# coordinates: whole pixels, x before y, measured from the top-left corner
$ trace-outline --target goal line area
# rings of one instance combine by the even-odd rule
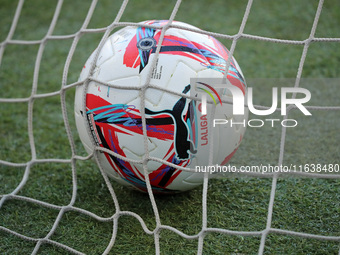
[[[193,1],[117,0],[82,1],[4,0],[0,2],[0,238],[0,254],[142,254],[340,254],[340,145],[340,49],[340,4],[335,0],[242,1],[204,0]],[[196,30],[171,23],[181,21],[202,29],[199,33],[215,37],[225,45],[236,59],[252,92],[254,108],[258,110],[269,110],[273,100],[273,88],[277,88],[277,109],[269,115],[258,116],[255,109],[250,112],[242,142],[236,153],[224,167],[211,164],[183,170],[205,172],[205,177],[202,186],[187,192],[165,196],[153,194],[147,177],[148,194],[128,189],[111,180],[96,161],[105,149],[97,147],[93,154],[88,154],[83,147],[77,131],[74,115],[75,88],[87,82],[78,78],[86,60],[97,47],[101,47],[111,34],[126,26],[134,26],[143,20],[166,20],[163,30],[173,27],[188,30]],[[287,111],[282,115],[284,87],[307,90],[312,97],[303,105],[312,115],[305,115],[299,106],[287,106]],[[290,100],[301,99],[301,93],[286,92]],[[216,125],[229,125],[233,123],[219,120]],[[162,161],[149,156],[148,161]],[[213,156],[209,150],[210,162]],[[163,93],[173,93],[164,89]],[[156,60],[151,63],[155,68]]]

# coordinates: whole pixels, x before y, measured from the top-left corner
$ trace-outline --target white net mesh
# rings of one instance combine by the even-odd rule
[[[47,244],[64,249],[72,253],[81,254],[89,252],[81,248],[77,249],[72,244],[67,244],[57,239],[61,229],[72,228],[66,216],[68,212],[73,212],[87,216],[98,222],[111,223],[110,237],[102,253],[107,254],[112,250],[120,233],[118,222],[122,216],[130,216],[136,219],[145,233],[154,237],[154,250],[156,254],[162,253],[161,238],[166,239],[165,231],[170,231],[183,238],[197,240],[197,254],[202,254],[205,248],[206,236],[211,233],[222,234],[222,241],[224,236],[253,237],[259,238],[258,253],[263,254],[268,243],[268,235],[275,234],[312,239],[336,243],[340,242],[340,235],[330,235],[331,231],[318,234],[301,231],[286,230],[273,223],[274,203],[277,196],[278,182],[285,173],[239,173],[239,175],[249,175],[255,177],[266,177],[271,179],[270,196],[267,206],[265,228],[249,231],[237,230],[236,228],[210,227],[208,208],[209,199],[210,182],[206,174],[201,192],[202,202],[200,229],[193,234],[188,234],[178,228],[165,224],[162,219],[162,213],[159,208],[159,204],[151,191],[151,187],[146,174],[146,180],[152,212],[143,218],[137,213],[120,208],[125,208],[123,200],[117,198],[117,194],[106,174],[101,168],[102,177],[113,201],[113,207],[109,216],[103,216],[94,208],[84,209],[76,205],[79,188],[78,177],[84,162],[88,162],[91,157],[97,158],[96,154],[106,150],[99,147],[93,155],[77,155],[79,141],[74,136],[75,131],[70,120],[74,116],[69,116],[72,111],[72,97],[70,101],[67,93],[85,81],[69,83],[71,61],[76,57],[75,53],[81,38],[85,35],[94,34],[103,34],[99,45],[99,49],[113,30],[119,27],[137,24],[133,22],[121,22],[121,18],[129,2],[124,0],[112,23],[106,27],[89,30],[88,26],[96,9],[97,1],[92,1],[81,27],[76,33],[63,35],[54,34],[56,26],[64,4],[61,0],[57,2],[48,30],[40,39],[28,40],[13,39],[16,32],[18,23],[24,7],[24,0],[20,0],[17,5],[8,34],[0,44],[0,62],[5,69],[4,56],[8,47],[20,45],[37,46],[30,94],[22,97],[0,96],[1,112],[9,111],[10,107],[21,104],[27,104],[27,124],[25,132],[28,138],[26,149],[30,151],[30,155],[24,158],[25,162],[19,162],[11,157],[7,157],[5,152],[1,154],[0,163],[2,171],[1,175],[6,175],[9,169],[22,169],[16,177],[17,182],[13,184],[4,184],[4,191],[0,198],[0,216],[3,212],[4,220],[0,222],[0,232],[30,242],[34,247],[31,254],[36,254],[41,251],[41,246]],[[39,125],[33,126],[37,114],[35,109],[41,106],[49,112],[48,100],[54,100],[57,96],[61,103],[61,122],[65,128],[59,127],[67,136],[68,147],[71,152],[71,157],[55,156],[41,158],[36,151],[37,144],[44,143],[44,138],[34,136]],[[310,45],[318,42],[323,43],[340,42],[340,38],[320,38],[315,36],[324,1],[319,1],[308,37],[302,40],[287,40],[258,36],[245,33],[246,24],[252,9],[253,1],[249,0],[246,6],[241,24],[238,31],[235,35],[230,35],[205,31],[200,32],[223,39],[231,40],[230,54],[233,55],[238,43],[242,39],[287,45],[299,45],[303,47],[293,87],[299,87],[305,62]],[[65,182],[72,187],[67,204],[55,198],[54,203],[50,200],[38,199],[26,195],[22,192],[30,181],[30,176],[38,164],[46,172],[51,172],[52,166],[68,166],[72,171],[64,172],[62,167],[57,168],[61,176],[69,176]],[[22,234],[14,225],[7,224],[5,218],[10,216],[12,211],[6,211],[7,203],[15,200],[33,207],[50,209],[57,212],[52,225],[48,227],[43,236],[28,232]],[[39,78],[45,70],[41,65],[46,48],[52,42],[58,43],[62,41],[71,42],[63,68],[61,86],[53,92],[40,92],[39,88],[40,84]],[[340,175],[335,173],[324,173],[297,172],[289,174],[297,178],[304,177],[322,179],[339,179]],[[282,127],[279,142],[279,152],[275,165],[283,165],[287,138],[287,128]],[[181,5],[181,1],[176,1],[173,7],[168,23],[164,26],[160,41],[161,43],[165,32],[172,24]],[[309,111],[331,111],[338,115],[340,105],[338,105],[306,106]],[[146,173],[148,160],[159,160],[149,157],[147,144],[145,116],[142,116],[143,131],[145,139],[146,159],[142,162]],[[11,85],[11,79],[2,79],[0,88],[8,90]],[[339,197],[333,197],[334,206],[339,214]],[[35,184],[44,192],[43,184],[39,185],[39,179],[34,179]],[[336,157],[332,163],[340,163],[339,156],[335,150]],[[39,217],[31,224],[38,224],[39,218],[45,217],[37,212]],[[166,200],[176,201],[176,197],[161,199]],[[38,101],[46,98],[43,105],[39,105]],[[338,182],[334,182],[335,189],[339,190]],[[151,71],[149,77],[145,84],[150,83]],[[155,66],[156,57],[150,65]],[[335,228],[339,226],[339,222],[334,222]],[[210,153],[210,164],[212,161],[212,153]],[[289,110],[284,119],[288,119]],[[161,47],[157,47],[157,55]],[[339,127],[337,119],[335,127]],[[18,142],[18,148],[23,144]],[[17,113],[13,110],[13,117]],[[263,107],[257,104],[257,108]],[[330,136],[324,139],[332,139]],[[331,219],[336,221],[337,217]]]

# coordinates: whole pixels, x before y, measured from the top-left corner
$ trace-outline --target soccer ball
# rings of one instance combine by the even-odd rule
[[[147,170],[153,193],[174,193],[189,190],[202,184],[204,173],[181,170],[174,166],[193,168],[208,165],[210,148],[212,143],[212,164],[225,164],[233,155],[239,146],[245,131],[243,125],[220,125],[212,126],[213,119],[232,120],[239,123],[247,119],[248,110],[244,116],[232,115],[232,105],[221,101],[233,98],[226,89],[219,93],[207,84],[205,88],[198,89],[196,84],[190,84],[191,78],[224,78],[229,51],[214,37],[178,28],[170,28],[166,30],[158,58],[154,60],[161,33],[161,27],[168,21],[153,20],[141,22],[141,26],[128,26],[112,34],[99,50],[98,56],[95,50],[87,61],[80,75],[79,81],[88,82],[87,88],[82,84],[76,88],[75,103],[75,116],[78,133],[87,152],[92,153],[98,145],[115,153],[115,156],[102,151],[98,152],[99,163],[108,175],[119,183],[147,192],[144,168],[142,162],[145,158],[145,147],[148,151]],[[242,71],[233,57],[226,80],[246,94],[246,85]],[[206,104],[207,114],[203,115],[199,95],[205,90],[216,101],[216,105],[210,101]],[[188,24],[176,21],[172,23],[187,28],[198,29]],[[147,139],[143,134],[142,118],[145,118]],[[144,24],[158,26],[160,29],[143,27]],[[94,69],[90,70],[94,63]]]

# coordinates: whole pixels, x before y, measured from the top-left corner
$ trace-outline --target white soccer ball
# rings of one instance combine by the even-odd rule
[[[102,152],[98,153],[100,165],[110,177],[122,184],[146,192],[145,172],[141,163],[145,156],[145,145],[147,144],[149,159],[147,165],[149,179],[154,193],[173,193],[189,190],[202,184],[204,173],[185,171],[166,164],[168,162],[178,166],[194,169],[208,165],[210,147],[212,142],[213,164],[225,164],[238,149],[246,128],[241,125],[220,125],[212,126],[213,119],[232,120],[239,123],[247,119],[248,109],[244,116],[232,115],[232,104],[222,103],[223,100],[232,98],[227,89],[218,94],[208,93],[215,97],[217,104],[207,102],[207,115],[202,115],[198,86],[190,83],[190,78],[223,78],[229,51],[218,40],[211,36],[176,28],[170,28],[166,31],[159,54],[158,59],[154,59],[162,29],[130,26],[118,31],[109,37],[95,59],[96,50],[88,59],[80,75],[80,82],[91,78],[86,90],[84,85],[77,86],[75,98],[75,116],[78,133],[87,152],[92,153],[98,145],[123,157],[118,157]],[[230,83],[246,94],[246,84],[242,73],[235,59],[232,59],[227,78]],[[139,24],[163,26],[167,21],[151,20]],[[145,117],[147,139],[144,139],[142,123],[143,113]],[[183,22],[172,23],[188,28],[198,29]],[[197,96],[197,100],[179,96],[178,92],[190,96]],[[148,76],[150,76],[150,86],[146,88]],[[91,64],[95,65],[94,71],[90,73]],[[210,86],[208,85],[201,91],[209,91]],[[104,85],[99,82],[109,84],[113,86]],[[82,105],[86,100],[86,106]],[[150,65],[154,62],[155,66]]]

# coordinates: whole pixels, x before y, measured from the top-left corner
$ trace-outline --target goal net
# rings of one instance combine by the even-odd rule
[[[340,254],[340,196],[340,131],[340,78],[339,66],[340,56],[340,5],[335,1],[289,1],[270,3],[263,1],[168,1],[53,1],[31,0],[7,1],[0,1],[0,117],[0,253],[5,254],[31,253],[36,254],[151,254],[281,254],[303,253],[316,254]],[[86,60],[97,46],[101,47],[110,34],[125,26],[135,26],[140,21],[154,19],[170,20],[161,28],[182,27],[171,23],[175,20],[183,21],[201,28],[200,32],[217,38],[224,43],[240,64],[248,85],[253,88],[254,109],[269,109],[272,102],[272,88],[306,88],[312,95],[305,107],[313,116],[305,116],[297,106],[289,106],[283,115],[280,107],[270,116],[256,116],[251,113],[243,143],[227,166],[211,177],[212,168],[206,172],[202,187],[185,193],[167,196],[157,196],[152,193],[150,183],[147,177],[148,194],[143,194],[127,189],[111,181],[103,170],[95,162],[103,149],[97,147],[93,154],[87,154],[82,146],[76,129],[73,112],[75,88],[85,82],[77,79]],[[292,93],[291,99],[299,98],[299,93]],[[188,167],[182,171],[196,171]]]

